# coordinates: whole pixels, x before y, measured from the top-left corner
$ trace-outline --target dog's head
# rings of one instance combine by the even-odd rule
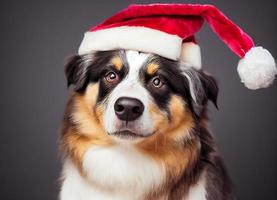
[[[201,71],[196,70],[177,61],[170,60],[157,55],[149,54],[128,50],[115,50],[113,51],[101,51],[83,55],[78,55],[74,56],[69,59],[65,69],[69,87],[72,84],[74,91],[75,105],[71,115],[73,119],[85,132],[101,130],[101,132],[114,139],[137,139],[146,139],[153,135],[170,133],[174,137],[180,137],[173,134],[178,127],[182,126],[192,128],[194,123],[203,117],[208,100],[210,100],[216,105],[218,89],[215,79]]]

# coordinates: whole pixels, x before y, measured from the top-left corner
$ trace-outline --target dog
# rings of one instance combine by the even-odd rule
[[[234,198],[230,179],[215,144],[214,139],[207,127],[207,107],[209,100],[217,107],[218,86],[215,79],[204,71],[195,69],[182,62],[172,60],[153,54],[130,50],[119,49],[108,51],[96,51],[82,55],[75,55],[69,58],[65,68],[65,72],[68,84],[72,88],[66,108],[61,129],[60,147],[63,153],[63,169],[60,196],[60,200],[229,200]]]

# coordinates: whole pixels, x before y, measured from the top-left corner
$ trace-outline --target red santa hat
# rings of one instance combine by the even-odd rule
[[[195,40],[194,34],[199,31],[205,21],[206,21],[218,37],[237,55],[241,58],[238,64],[237,70],[242,82],[250,89],[255,89],[268,87],[273,81],[277,72],[275,61],[271,54],[264,48],[255,46],[252,39],[242,29],[229,19],[219,10],[215,7],[211,5],[187,4],[152,4],[148,5],[132,5],[111,17],[102,23],[92,28],[86,33],[82,42],[79,48],[79,55],[84,54],[94,51],[101,51],[117,49],[128,49],[157,54],[166,58],[174,60],[179,60],[188,64],[197,69],[201,69],[201,60],[200,49]]]

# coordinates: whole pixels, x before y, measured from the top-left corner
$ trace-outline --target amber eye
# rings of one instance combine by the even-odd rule
[[[108,72],[105,76],[106,81],[110,83],[114,83],[118,81],[118,75],[114,72]]]
[[[157,77],[152,80],[153,86],[157,88],[161,88],[163,85],[164,84],[162,80],[158,77]]]

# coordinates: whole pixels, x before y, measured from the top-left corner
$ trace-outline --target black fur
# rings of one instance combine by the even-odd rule
[[[206,173],[206,187],[205,185],[206,192],[206,196],[207,200],[234,200],[232,189],[232,184],[227,172],[224,164],[215,147],[216,146],[213,137],[205,127],[200,124],[196,124],[196,126],[191,133],[196,137],[197,137],[201,144],[201,149],[199,153],[199,158],[191,168],[186,170],[183,175],[173,188],[170,193],[169,200],[179,200],[183,199],[183,195],[187,192],[186,187],[187,185],[191,186],[196,184],[202,173],[204,169]]]
[[[167,108],[167,103],[170,98],[171,94],[176,94],[181,96],[193,113],[196,118],[201,118],[203,110],[206,105],[208,100],[212,101],[217,109],[217,101],[218,89],[217,84],[214,78],[201,71],[196,70],[192,68],[187,67],[180,63],[176,61],[170,60],[156,55],[150,58],[148,62],[154,62],[159,64],[159,68],[157,72],[151,76],[147,74],[143,67],[141,74],[144,73],[144,78],[146,85],[146,87],[154,98],[156,102],[160,108]],[[165,89],[156,92],[147,86],[148,81],[154,76],[158,75],[160,76],[166,81],[166,85]],[[195,101],[192,97],[193,93],[195,96]],[[148,64],[146,62],[145,66]]]
[[[184,194],[184,187],[189,184],[191,185],[195,184],[204,168],[206,169],[207,183],[206,182],[207,200],[229,200],[233,199],[231,189],[231,183],[223,163],[216,150],[213,138],[201,122],[201,120],[206,119],[206,107],[209,100],[217,107],[217,101],[218,89],[217,84],[214,78],[206,74],[205,72],[188,67],[177,61],[170,60],[156,55],[152,55],[140,70],[140,81],[148,91],[160,109],[165,109],[168,113],[170,119],[170,114],[168,110],[168,105],[171,95],[178,95],[183,99],[195,118],[196,124],[191,134],[199,140],[201,144],[200,156],[192,168],[187,171],[183,175],[173,188],[170,194],[169,200],[174,200],[181,199]],[[117,86],[115,85],[111,86],[106,84],[103,79],[104,75],[110,70],[114,71],[119,75],[120,79],[118,83],[125,78],[128,73],[129,69],[124,50],[118,50],[114,51],[108,51],[96,52],[80,56],[78,55],[72,56],[68,61],[65,68],[65,73],[67,78],[68,86],[73,85],[73,89],[77,92],[82,93],[90,82],[99,82],[99,87],[98,102],[103,101],[108,94]],[[124,65],[120,71],[115,71],[115,69],[111,64],[111,60],[115,55],[121,57]],[[146,66],[152,62],[158,63],[159,67],[158,71],[152,75],[146,74]],[[153,88],[151,82],[155,76],[160,76],[165,83],[161,89]],[[185,141],[184,144],[189,145]]]
[[[209,99],[213,104],[214,104],[216,108],[218,108],[217,104],[218,88],[216,81],[212,76],[210,76],[201,70],[197,70],[185,67],[185,66],[180,65],[181,67],[182,74],[185,76],[189,83],[191,89],[190,90],[191,97],[193,110],[195,115],[198,119],[202,118],[204,109],[206,106]],[[194,96],[195,99],[193,99],[193,94]]]
[[[123,51],[99,51],[94,53],[86,54],[81,56],[75,55],[69,58],[65,67],[65,72],[68,84],[68,86],[73,85],[73,88],[76,92],[83,93],[89,83],[93,82],[95,83],[99,81],[99,85],[100,85],[98,97],[98,102],[102,101],[112,90],[115,87],[110,87],[106,86],[101,78],[109,71],[115,71],[119,75],[121,80],[125,77],[128,72],[128,66],[126,61],[122,69],[123,70],[118,71],[113,67],[111,63],[111,59],[115,56],[121,56],[124,61],[125,59],[125,55]]]
[[[217,108],[217,100],[218,88],[214,78],[201,71],[189,68],[178,62],[155,55],[152,55],[140,70],[140,77],[146,88],[154,99],[157,105],[162,109],[167,110],[168,104],[171,94],[176,94],[182,97],[196,118],[201,118],[203,110],[208,100],[211,100]],[[98,102],[101,102],[113,89],[116,85],[112,87],[106,85],[101,78],[110,70],[115,71],[110,62],[113,56],[121,56],[124,65],[121,70],[116,72],[122,81],[127,74],[129,69],[128,61],[126,61],[125,50],[115,50],[113,51],[100,51],[80,56],[78,55],[72,56],[68,61],[65,67],[65,73],[67,78],[68,86],[74,85],[74,90],[78,92],[83,92],[89,82],[99,82],[100,85],[98,98]],[[158,76],[162,77],[165,81],[165,86],[159,90],[155,90],[149,83],[153,77]],[[155,62],[159,64],[159,68],[157,72],[151,76],[147,74],[145,69],[148,63]],[[195,95],[195,99],[193,99],[193,94]]]

